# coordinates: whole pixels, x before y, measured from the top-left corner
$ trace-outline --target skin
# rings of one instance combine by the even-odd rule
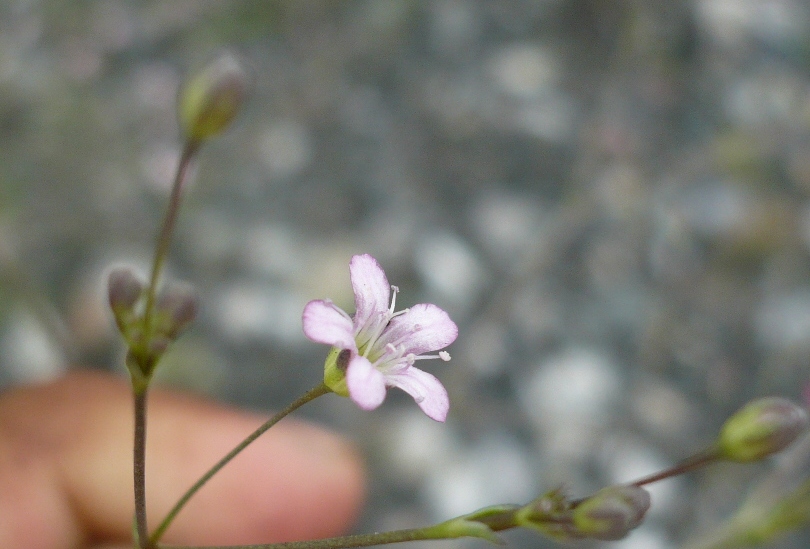
[[[14,389],[0,395],[0,547],[24,547],[28,549],[59,549],[127,545],[132,531],[132,402],[127,381],[102,373],[79,370],[51,383]],[[356,452],[345,440],[320,428],[287,418],[261,437],[220,472],[186,506],[161,540],[168,544],[246,544],[318,538],[342,534],[357,517],[364,497],[364,469]],[[150,528],[154,528],[182,493],[216,461],[267,418],[211,403],[196,397],[154,388],[150,393],[147,451],[147,497]]]

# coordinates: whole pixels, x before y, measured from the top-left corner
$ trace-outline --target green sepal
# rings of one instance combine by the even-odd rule
[[[343,350],[336,347],[333,347],[328,354],[324,364],[324,384],[336,394],[344,397],[348,397],[349,393],[345,377],[345,373],[346,365],[338,364],[338,360]]]
[[[518,526],[532,529],[546,536],[559,541],[570,541],[576,539],[581,539],[572,523],[572,510],[571,503],[560,488],[550,491],[517,510],[515,514],[515,521]]]
[[[464,537],[473,537],[483,539],[497,545],[505,545],[505,541],[484,521],[515,511],[515,506],[502,505],[489,507],[458,517],[436,525],[430,528],[432,536],[438,539],[448,539]]]

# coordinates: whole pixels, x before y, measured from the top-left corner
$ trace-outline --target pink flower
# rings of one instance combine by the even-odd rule
[[[446,390],[438,379],[414,366],[416,360],[431,359],[451,360],[446,351],[428,355],[422,353],[438,351],[452,343],[458,335],[457,326],[442,309],[432,304],[419,304],[399,312],[393,312],[398,288],[390,286],[383,270],[374,258],[367,254],[354,256],[350,263],[350,276],[355,298],[356,313],[353,318],[329,300],[314,300],[306,305],[303,315],[304,335],[316,342],[333,346],[325,365],[325,384],[337,394],[348,396],[364,410],[374,410],[384,401],[387,387],[397,387],[411,395],[426,415],[437,421],[445,421],[449,407],[449,400]]]

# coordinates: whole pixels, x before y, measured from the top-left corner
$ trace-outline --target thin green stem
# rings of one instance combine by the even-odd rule
[[[714,449],[710,449],[694,455],[667,469],[642,478],[631,483],[633,485],[639,487],[696,470],[712,463],[719,459],[717,453]]]
[[[147,390],[152,371],[156,362],[156,357],[150,353],[136,352],[131,348],[127,359],[133,383],[135,421],[133,459],[135,514],[136,529],[141,549],[151,549],[155,544],[149,539],[147,522],[145,480],[146,412]],[[183,182],[192,158],[198,148],[198,143],[187,143],[182,152],[173,184],[168,206],[158,238],[153,260],[151,278],[147,293],[143,322],[145,341],[148,347],[152,329],[152,318],[157,287],[163,265],[165,261],[179,209]]]
[[[152,545],[149,539],[148,532],[146,508],[145,477],[145,457],[147,390],[134,390],[134,446],[133,459],[135,515],[136,527],[140,549],[149,549]]]
[[[327,386],[321,384],[304,394],[272,417],[252,433],[219,461],[194,484],[187,491],[178,501],[153,533],[150,540],[153,545],[159,541],[176,516],[190,499],[206,482],[249,445],[265,432],[285,417],[302,406],[318,397],[331,392]]]
[[[268,544],[226,546],[202,546],[198,547],[176,546],[166,546],[160,545],[157,549],[217,549],[336,549],[356,547],[364,547],[412,541],[444,538],[445,536],[434,531],[432,527],[418,529],[408,529],[381,533],[361,534],[307,541],[299,541]]]
[[[144,316],[144,332],[148,339],[151,334],[152,318],[160,275],[167,256],[171,238],[178,215],[181,200],[183,183],[192,158],[199,148],[199,142],[188,142],[183,148],[173,183],[169,201],[157,242],[153,259],[151,275],[146,297]]]
[[[719,460],[717,452],[714,448],[710,448],[685,459],[673,466],[658,472],[649,475],[628,483],[630,485],[640,487],[687,473],[706,466]],[[573,508],[585,501],[588,498],[580,498],[570,502]]]
[[[158,545],[156,549],[339,549],[355,547],[364,547],[422,540],[453,539],[463,537],[482,537],[478,531],[465,527],[464,523],[478,523],[493,532],[501,531],[517,527],[516,514],[521,508],[516,505],[502,506],[490,513],[473,513],[473,515],[458,517],[445,522],[421,528],[399,530],[379,533],[359,534],[305,541],[299,541],[263,544],[226,546],[172,546]],[[483,539],[494,540],[487,537]]]

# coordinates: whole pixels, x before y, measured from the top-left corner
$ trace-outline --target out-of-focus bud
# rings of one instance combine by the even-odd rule
[[[718,458],[739,462],[750,462],[760,460],[789,446],[800,434],[806,430],[810,421],[806,410],[790,401],[780,397],[765,397],[750,402],[728,419],[721,429],[717,442]]]
[[[572,513],[572,521],[576,532],[582,537],[609,541],[622,539],[628,535],[630,531],[640,525],[651,503],[649,493],[643,488],[633,485],[618,485],[604,488],[581,502],[574,507]]]
[[[182,130],[188,142],[197,143],[223,132],[234,118],[244,102],[249,87],[247,74],[235,56],[229,53],[225,53],[187,80],[180,91],[179,100],[179,116]]]
[[[131,311],[141,296],[144,288],[143,282],[137,276],[131,267],[118,267],[111,270],[108,276],[107,285],[109,304],[114,312],[121,311]]]
[[[155,336],[161,336],[173,340],[194,321],[198,313],[199,307],[199,302],[196,291],[188,284],[176,284],[163,290],[157,301],[155,312],[157,322],[155,326]]]
[[[119,330],[127,341],[131,341],[139,320],[137,306],[144,292],[144,284],[130,267],[118,267],[111,270],[107,279],[107,290],[109,303]]]

